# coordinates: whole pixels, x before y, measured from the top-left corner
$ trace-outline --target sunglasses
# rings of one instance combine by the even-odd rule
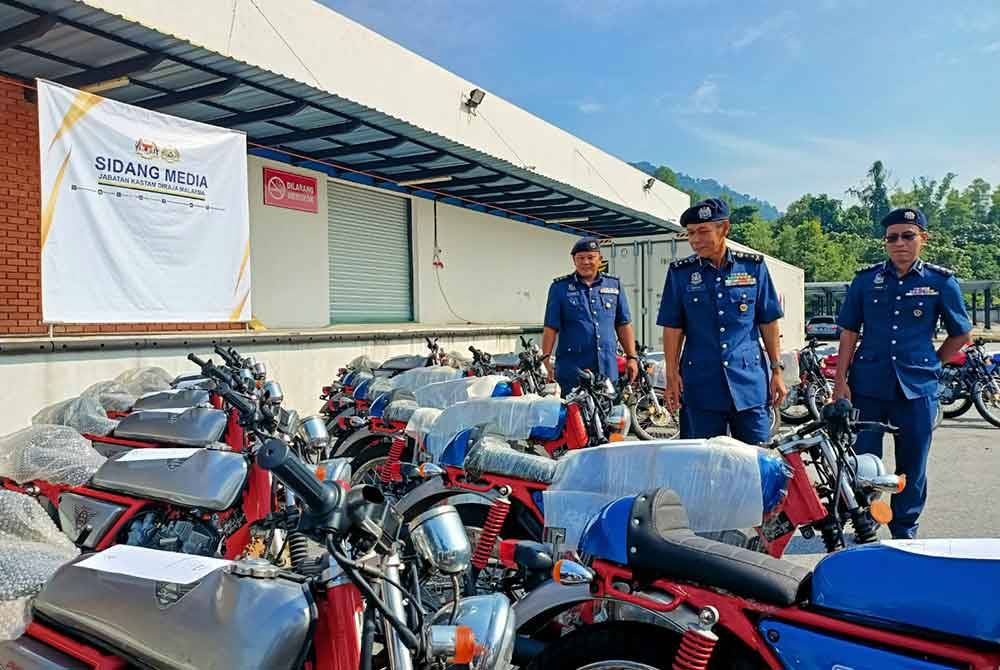
[[[911,231],[907,231],[902,233],[895,233],[889,234],[884,237],[885,242],[890,243],[895,243],[901,238],[905,241],[909,242],[914,240],[918,237],[918,233]]]

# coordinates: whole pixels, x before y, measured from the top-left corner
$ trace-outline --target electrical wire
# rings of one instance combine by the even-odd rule
[[[250,0],[251,3],[265,21],[284,44],[288,50],[296,59],[299,63],[309,74],[320,88],[323,87],[318,77],[313,72],[276,27],[264,13],[258,5],[256,0]]]
[[[493,132],[510,151],[518,161],[518,165],[524,169],[532,169],[520,156],[513,147],[489,120],[487,117],[478,110],[476,110],[474,115],[482,119]]]
[[[435,199],[433,205],[434,218],[433,225],[433,233],[434,259],[433,264],[436,282],[440,293],[443,300],[450,313],[457,319],[467,324],[472,324],[473,321],[460,316],[453,308],[445,292],[440,275],[440,271],[443,267],[443,263],[440,259],[440,249],[438,243],[438,229],[437,200]]]

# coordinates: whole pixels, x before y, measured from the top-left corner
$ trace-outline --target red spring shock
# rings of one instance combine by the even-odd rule
[[[711,631],[711,627],[718,621],[718,612],[712,607],[706,607],[699,613],[699,623],[690,626],[683,635],[672,666],[672,670],[707,670],[714,648],[718,642],[718,637]]]
[[[494,500],[489,511],[473,554],[471,562],[476,569],[481,570],[486,566],[492,554],[502,527],[510,510],[511,504],[504,491],[501,496]]]
[[[399,465],[406,446],[406,441],[405,437],[397,437],[392,440],[387,460],[384,462],[379,471],[379,475],[382,482],[387,484],[399,478]]]

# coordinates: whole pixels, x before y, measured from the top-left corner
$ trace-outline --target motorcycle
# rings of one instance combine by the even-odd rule
[[[37,498],[66,536],[83,550],[100,550],[118,544],[162,549],[188,554],[233,558],[246,555],[261,556],[274,553],[283,538],[261,531],[256,525],[280,503],[292,503],[273,488],[269,475],[257,465],[256,452],[246,434],[271,435],[280,432],[295,435],[289,439],[302,454],[320,449],[326,437],[321,421],[298,422],[293,413],[283,415],[297,426],[284,425],[266,404],[259,404],[228,387],[229,373],[191,353],[188,358],[200,366],[204,374],[217,382],[214,392],[226,400],[238,418],[230,429],[238,448],[222,445],[128,450],[112,456],[94,470],[82,485],[36,478],[21,482],[4,479],[1,486]],[[15,459],[22,463],[36,463],[36,469],[57,472],[71,469],[78,455],[53,445],[27,443]],[[331,477],[350,479],[343,463],[329,462],[323,467]],[[291,541],[291,553],[302,551],[301,541]],[[131,416],[141,417],[146,411]]]
[[[1000,426],[1000,404],[996,396],[999,389],[997,377],[1000,376],[1000,354],[989,355],[985,351],[985,340],[977,339],[974,343],[955,354],[942,368],[939,402],[942,406],[945,418],[955,418],[965,413],[974,404],[981,415],[992,424]]]
[[[800,380],[798,384],[789,387],[787,395],[780,408],[780,413],[782,421],[791,425],[797,425],[810,420],[819,420],[821,409],[833,398],[833,384],[830,378],[826,376],[824,359],[817,353],[820,343],[816,338],[810,338],[805,346],[798,353],[798,362],[800,374]]]
[[[638,374],[636,380],[630,383],[624,373],[624,369],[620,370],[619,384],[622,397],[632,416],[631,431],[641,440],[673,439],[677,437],[680,431],[679,418],[677,414],[666,409],[662,402],[663,390],[666,384],[663,366],[659,366],[648,358],[649,348],[636,342],[638,362]]]
[[[319,481],[280,439],[264,442],[257,460],[302,501],[302,509],[289,509],[271,521],[320,542],[327,550],[310,574],[286,572],[263,560],[224,561],[199,558],[178,562],[175,554],[134,547],[117,547],[81,558],[59,568],[32,604],[34,619],[20,638],[0,644],[0,667],[43,667],[60,669],[146,667],[174,670],[204,668],[349,670],[372,668],[376,641],[383,646],[378,665],[393,670],[431,669],[459,663],[477,670],[508,670],[514,641],[514,621],[509,603],[500,595],[456,599],[435,612],[425,612],[420,603],[416,571],[401,559],[397,549],[402,527],[378,491],[368,486],[349,489]],[[452,574],[460,574],[468,560],[469,544],[454,516],[445,510],[408,529],[423,559]],[[157,607],[146,605],[152,593]]]
[[[1000,666],[1000,609],[980,607],[984,585],[1000,583],[1000,543],[996,540],[893,541],[847,549],[824,557],[814,570],[695,536],[688,526],[687,514],[677,495],[668,489],[655,489],[614,500],[592,519],[578,546],[588,572],[575,571],[562,585],[550,581],[514,605],[520,635],[537,643],[533,657],[515,660],[530,670],[577,670],[597,668],[690,669],[883,668],[992,670]]]

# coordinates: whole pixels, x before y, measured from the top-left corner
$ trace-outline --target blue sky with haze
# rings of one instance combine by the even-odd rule
[[[496,94],[628,161],[648,160],[699,177],[710,177],[783,207],[806,191],[843,197],[845,189],[858,183],[873,160],[882,159],[902,186],[919,174],[937,178],[953,170],[962,185],[978,175],[997,185],[1000,171],[1000,2],[864,2],[857,0],[823,0],[812,2],[739,2],[667,0],[512,0],[505,2],[471,0],[322,0],[326,5]]]

